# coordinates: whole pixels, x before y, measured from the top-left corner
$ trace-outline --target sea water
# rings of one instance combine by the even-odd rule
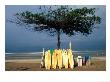
[[[5,58],[6,60],[13,59],[41,59],[43,54],[42,52],[30,52],[26,53],[5,53]],[[83,57],[88,55],[89,56],[93,57],[106,56],[106,52],[102,50],[98,51],[73,51],[73,53],[74,57],[81,56]]]

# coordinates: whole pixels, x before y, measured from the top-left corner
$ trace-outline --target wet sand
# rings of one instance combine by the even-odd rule
[[[8,71],[106,71],[106,59],[104,58],[98,58],[100,59],[94,58],[95,59],[91,60],[91,65],[90,66],[86,66],[84,65],[81,67],[75,66],[74,69],[69,69],[71,68],[67,69],[64,68],[60,69],[53,69],[47,70],[44,68],[40,68],[40,61],[38,60],[32,60],[34,59],[28,60],[6,60],[5,65],[5,70]]]

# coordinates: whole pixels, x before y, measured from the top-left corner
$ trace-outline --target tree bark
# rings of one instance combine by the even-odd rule
[[[61,44],[60,39],[60,31],[58,31],[57,34],[57,40],[58,40],[57,44],[57,48],[60,49],[60,42]]]

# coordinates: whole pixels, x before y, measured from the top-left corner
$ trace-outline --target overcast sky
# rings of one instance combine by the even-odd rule
[[[42,48],[48,49],[51,48],[56,48],[57,42],[57,38],[56,36],[52,37],[47,34],[49,33],[33,32],[29,31],[22,27],[18,26],[15,24],[8,22],[6,22],[5,34],[6,46],[6,52],[31,52],[42,51]],[[94,29],[92,34],[87,37],[83,36],[84,35],[79,34],[75,36],[69,37],[64,34],[61,35],[61,48],[68,48],[69,41],[71,40],[72,44],[73,51],[74,50],[106,50],[106,6],[97,5],[97,6],[92,5],[90,6],[72,6],[70,7],[77,8],[87,7],[90,8],[96,8],[96,13],[94,13],[102,18],[102,21],[100,25],[98,25],[98,28]],[[6,20],[14,17],[12,16],[18,12],[26,11],[27,10],[35,12],[38,12],[38,7],[40,6],[25,6],[21,5],[15,6],[7,5],[6,8]]]

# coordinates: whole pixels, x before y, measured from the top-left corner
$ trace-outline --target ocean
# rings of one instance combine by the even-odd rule
[[[6,60],[13,59],[41,59],[42,55],[42,52],[30,52],[26,53],[5,53],[5,58]],[[97,57],[102,56],[106,56],[106,51],[101,50],[99,51],[73,51],[74,58],[75,57],[80,56],[84,57],[84,56],[88,55],[92,57],[96,57],[99,56]]]

